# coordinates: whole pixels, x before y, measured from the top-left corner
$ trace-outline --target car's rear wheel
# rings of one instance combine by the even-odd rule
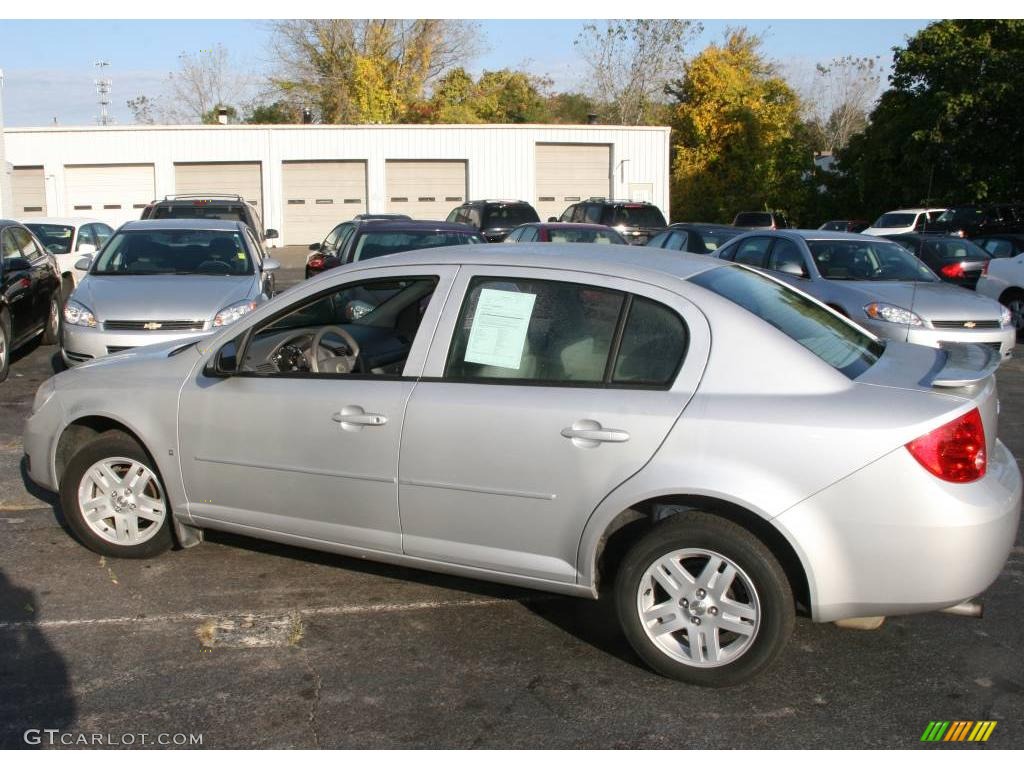
[[[56,344],[59,339],[63,304],[60,289],[51,292],[49,310],[45,329],[43,334],[42,343],[46,345]]]
[[[617,611],[625,634],[636,652],[658,673],[689,683],[714,687],[734,685],[754,677],[773,662],[784,647],[793,628],[795,613],[793,594],[782,567],[764,544],[744,528],[724,519],[703,513],[688,513],[655,526],[626,555],[619,570],[615,588]]]
[[[61,504],[68,524],[84,544],[97,553],[119,558],[139,558],[155,556],[171,548],[170,508],[161,480],[153,462],[144,449],[132,438],[122,433],[116,432],[102,435],[81,447],[68,463],[60,483]]]
[[[10,321],[6,311],[0,311],[0,382],[4,381],[8,376],[10,365],[11,343],[11,330]]]

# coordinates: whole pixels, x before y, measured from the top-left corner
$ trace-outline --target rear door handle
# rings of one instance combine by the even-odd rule
[[[360,406],[346,406],[332,416],[332,420],[340,424],[343,429],[350,431],[358,431],[367,426],[382,426],[388,423],[388,419],[385,415],[378,413],[368,413]]]
[[[561,436],[572,440],[577,447],[595,447],[602,443],[623,443],[630,439],[629,433],[624,430],[605,428],[598,422],[591,420],[578,420],[571,426],[561,430]]]

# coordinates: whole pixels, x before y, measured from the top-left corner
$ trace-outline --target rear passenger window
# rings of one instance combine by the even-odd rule
[[[669,387],[685,355],[689,337],[682,319],[672,310],[652,300],[589,285],[563,282],[487,277],[474,280],[467,295],[449,353],[445,374],[446,379],[469,381],[501,380],[569,386]]]
[[[461,380],[511,379],[558,384],[600,384],[604,381],[608,360],[624,300],[621,292],[581,284],[511,278],[478,278],[470,286],[453,340],[445,373],[446,378]]]
[[[744,240],[739,243],[734,260],[738,263],[756,267],[764,267],[766,254],[771,242],[771,238],[755,237]]]
[[[614,384],[660,386],[667,386],[673,381],[686,351],[688,336],[682,320],[673,310],[646,298],[635,297],[631,303],[614,369],[612,380]]]

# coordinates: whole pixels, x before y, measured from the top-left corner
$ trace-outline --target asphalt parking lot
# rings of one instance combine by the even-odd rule
[[[134,746],[143,745],[138,734],[202,734],[202,747],[771,748],[914,748],[930,720],[998,720],[988,744],[931,744],[930,749],[1024,748],[1024,550],[1021,535],[1001,576],[985,595],[986,617],[978,620],[935,614],[890,619],[879,631],[859,632],[801,620],[779,664],[761,678],[741,687],[716,691],[689,687],[657,677],[642,666],[621,635],[607,605],[426,573],[221,534],[210,534],[204,545],[146,561],[107,560],[84,549],[65,532],[55,496],[31,484],[21,469],[21,432],[36,388],[53,370],[55,347],[35,346],[16,354],[9,379],[0,391],[0,747],[23,747],[26,729],[57,729],[72,734],[134,734]],[[1002,366],[1000,434],[1016,456],[1024,456],[1024,358]],[[299,250],[281,249],[280,287],[301,279]]]

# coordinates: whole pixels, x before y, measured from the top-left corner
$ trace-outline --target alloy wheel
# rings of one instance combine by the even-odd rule
[[[95,462],[83,475],[78,488],[78,501],[83,520],[94,533],[110,543],[125,546],[137,545],[147,541],[160,531],[166,514],[165,496],[154,471],[139,461],[122,457],[112,457]]]
[[[698,548],[687,548],[673,551],[661,556],[648,567],[640,580],[636,597],[636,606],[642,627],[653,644],[671,658],[686,665],[705,668],[721,666],[733,662],[751,648],[761,623],[760,601],[752,580],[734,561],[714,551]]]

